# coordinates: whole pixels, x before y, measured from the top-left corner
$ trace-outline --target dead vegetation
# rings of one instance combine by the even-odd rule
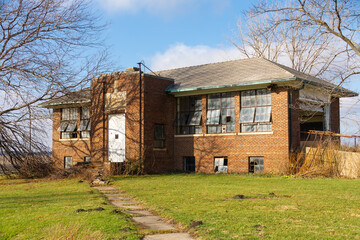
[[[318,135],[315,134],[314,138],[310,145],[305,143],[300,151],[293,151],[290,155],[290,162],[288,170],[288,174],[304,177],[341,177],[356,178],[360,176],[360,161],[356,160],[360,157],[357,146],[341,145],[338,137]]]

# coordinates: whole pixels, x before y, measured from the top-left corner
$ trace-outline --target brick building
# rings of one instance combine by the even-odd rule
[[[299,148],[303,139],[301,133],[310,130],[332,131],[337,133],[340,131],[339,98],[357,96],[355,92],[339,87],[322,80],[268,60],[254,58],[208,64],[148,73],[144,73],[135,68],[130,68],[125,71],[102,75],[92,80],[90,88],[71,93],[56,99],[43,103],[42,107],[53,108],[53,160],[59,168],[70,167],[79,162],[89,161],[103,165],[108,169],[117,163],[139,163],[146,173],[178,170],[204,172],[283,172],[288,164],[290,152]]]

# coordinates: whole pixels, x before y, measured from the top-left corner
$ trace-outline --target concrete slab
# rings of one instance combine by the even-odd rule
[[[127,205],[136,204],[138,204],[138,202],[130,200],[124,201],[126,200],[121,200],[123,201],[112,201],[112,204],[119,207],[123,207]]]
[[[109,196],[105,195],[109,201],[120,201],[132,199],[131,197],[127,196],[120,196],[122,195],[114,196]]]
[[[121,207],[125,209],[135,210],[139,210],[143,209],[143,207],[138,205],[127,205],[129,206],[126,205]],[[113,201],[112,203],[114,203]]]
[[[133,217],[132,220],[138,223],[145,228],[155,230],[172,230],[176,228],[171,224],[164,222],[163,218],[162,218],[159,216],[145,216],[141,217]]]
[[[154,214],[146,210],[126,210],[125,212],[129,214],[139,215],[144,216],[153,216]]]
[[[143,240],[195,240],[187,233],[170,233],[168,234],[163,234],[149,235],[144,237]]]
[[[97,187],[92,187],[94,188],[100,190],[98,191],[102,191],[117,190],[118,192],[118,189],[114,187],[108,186],[95,186]]]

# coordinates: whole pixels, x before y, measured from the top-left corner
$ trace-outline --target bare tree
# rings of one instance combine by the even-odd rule
[[[239,22],[239,40],[233,42],[245,56],[252,57],[263,57],[276,62],[291,64],[292,67],[301,72],[308,73],[326,80],[331,81],[336,80],[337,84],[341,84],[353,75],[360,73],[359,65],[360,53],[360,49],[358,44],[359,38],[360,9],[358,1],[346,0],[341,1],[335,0],[326,0],[322,1],[316,0],[266,1],[260,0],[254,7],[245,13],[245,21]]]
[[[0,164],[0,171],[6,172],[9,168],[4,162],[9,163],[13,169],[21,172],[27,161],[34,159],[32,152],[38,153],[43,152],[46,147],[42,141],[44,111],[35,106],[42,101],[51,99],[61,94],[85,87],[90,79],[99,74],[106,64],[104,50],[100,45],[99,35],[105,26],[99,24],[102,20],[91,9],[90,3],[84,0],[16,0],[12,1],[0,1],[0,136],[0,158],[7,160]],[[42,165],[46,159],[41,160],[42,154],[37,154],[38,164]],[[37,169],[36,163],[30,163]]]

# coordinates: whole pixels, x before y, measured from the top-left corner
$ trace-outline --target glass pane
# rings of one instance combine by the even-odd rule
[[[255,108],[242,108],[240,112],[240,123],[249,123],[254,121],[254,118]]]
[[[192,112],[189,117],[188,122],[187,124],[190,125],[200,125],[201,119],[201,113],[203,112]]]
[[[209,94],[208,97],[208,109],[220,109],[220,94]]]
[[[69,123],[70,122],[61,122],[61,123],[58,129],[56,130],[59,131],[65,131]]]
[[[213,124],[219,124],[220,114],[220,110],[208,110],[207,115],[207,120],[206,124],[210,125]]]
[[[88,131],[82,131],[81,134],[81,138],[90,138],[90,132]]]
[[[271,91],[267,89],[259,89],[261,90],[257,90],[257,106],[271,105]]]
[[[256,130],[256,124],[242,124],[241,127],[241,131],[244,132],[255,132]]]
[[[69,108],[69,120],[77,120],[77,110],[79,109],[75,108]]]
[[[189,127],[185,126],[181,126],[183,127],[180,127],[180,131],[179,134],[189,134]]]
[[[242,91],[241,94],[241,106],[244,107],[250,107],[255,106],[255,90],[250,90],[246,91]]]
[[[202,133],[202,126],[195,126],[195,133],[198,134]]]
[[[180,115],[180,126],[182,126],[186,125],[189,117],[189,113],[183,113],[181,114]]]
[[[76,131],[77,122],[75,121],[70,121],[68,126],[66,130],[66,132],[71,132]]]
[[[221,133],[221,126],[208,126],[208,133]]]
[[[163,140],[165,139],[164,126],[165,125],[155,124],[154,127],[154,134],[155,140]]]
[[[81,119],[90,119],[90,107],[82,107],[81,112]]]
[[[226,128],[226,132],[235,132],[235,125],[227,125]]]
[[[222,109],[222,124],[235,123],[235,109]]]
[[[202,103],[201,96],[193,96],[191,97],[190,98],[190,111],[201,111],[202,107]]]
[[[79,131],[83,131],[87,130],[90,120],[81,120],[80,123],[79,127]]]
[[[235,107],[234,100],[234,93],[232,92],[230,93],[222,93],[222,100],[221,107],[224,108],[233,108]]]
[[[64,120],[71,120],[69,119],[70,109],[69,108],[65,108],[61,110],[62,112],[61,119]]]
[[[268,122],[270,121],[271,111],[271,107],[257,107],[256,109],[256,113],[255,122]]]
[[[181,97],[180,100],[180,111],[189,111],[189,97]]]

